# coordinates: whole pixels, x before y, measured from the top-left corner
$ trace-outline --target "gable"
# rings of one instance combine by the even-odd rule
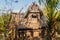
[[[35,2],[29,6],[27,13],[25,17],[26,18],[29,16],[27,15],[34,14],[39,14],[39,16],[42,12],[37,4]]]
[[[28,11],[31,12],[39,12],[40,10],[38,5],[34,2],[33,4],[29,6]]]

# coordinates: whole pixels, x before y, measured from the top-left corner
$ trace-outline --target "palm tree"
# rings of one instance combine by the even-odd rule
[[[59,21],[57,21],[59,18],[60,13],[58,13],[57,9],[59,8],[58,5],[60,1],[58,0],[39,0],[40,5],[42,3],[43,3],[45,8],[46,8],[47,12],[48,11],[46,16],[48,19],[47,25],[48,31],[47,30],[48,40],[52,40],[52,37],[56,31],[56,23]],[[53,31],[53,32],[52,33],[52,31]]]

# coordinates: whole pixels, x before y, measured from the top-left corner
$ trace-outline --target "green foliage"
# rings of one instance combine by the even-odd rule
[[[3,24],[3,19],[1,15],[0,18],[0,25],[1,27],[4,23]]]
[[[45,7],[47,9],[48,13],[47,13],[47,16],[49,21],[48,24],[49,29],[51,30],[52,27],[56,21],[57,22],[57,19],[59,19],[60,17],[59,17],[60,15],[59,15],[60,13],[58,14],[59,11],[56,10],[58,8],[57,6],[58,6],[58,4],[60,2],[59,0],[39,0],[40,5],[41,4],[41,2],[44,3]],[[45,3],[44,3],[45,2]]]
[[[10,18],[10,14],[3,14],[5,15],[1,15],[0,18],[0,31],[3,32],[5,31],[8,24],[9,18]]]
[[[4,24],[2,16],[0,16],[0,32],[3,32],[5,28],[3,26]]]
[[[11,14],[5,14],[1,17],[3,17],[4,25],[4,27],[7,27],[9,21],[10,15]]]
[[[39,2],[41,5],[41,1],[45,6],[45,7],[47,10],[48,11],[47,16],[48,20],[47,25],[49,31],[48,32],[49,36],[52,32],[52,28],[55,27],[56,27],[56,25],[58,21],[56,20],[59,20],[60,16],[59,13],[60,15],[59,11],[55,10],[58,8],[58,3],[59,5],[60,0],[40,0]],[[50,40],[52,39],[47,39]],[[44,4],[44,2],[45,2],[45,3]],[[56,28],[54,28],[54,29],[55,29]]]
[[[58,20],[60,23],[60,12],[57,18],[57,22]]]

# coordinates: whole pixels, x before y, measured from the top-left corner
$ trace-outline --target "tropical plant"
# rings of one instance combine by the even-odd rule
[[[8,13],[1,15],[0,18],[0,33],[5,35],[2,36],[6,37],[7,30],[5,29],[8,27],[8,23],[10,16],[9,18],[10,14],[6,14]]]
[[[48,37],[49,37],[48,40],[53,40],[51,38],[53,36],[56,30],[56,24],[58,21],[57,20],[59,19],[59,15],[60,13],[57,13],[59,12],[58,9],[59,8],[58,6],[60,2],[59,0],[39,0],[40,5],[41,3],[43,3],[45,8],[46,8],[47,11],[47,15],[46,16],[48,18],[47,27],[48,28],[48,31],[47,31]],[[54,29],[54,32],[52,33],[53,30]],[[50,38],[50,39],[49,38]]]
[[[0,16],[0,32],[4,32],[5,28],[2,26],[4,25],[2,16]]]

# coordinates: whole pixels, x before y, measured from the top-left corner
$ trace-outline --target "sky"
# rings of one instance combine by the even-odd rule
[[[14,12],[19,12],[19,10],[21,10],[23,8],[22,12],[25,12],[32,3],[35,2],[41,7],[39,8],[43,9],[44,7],[43,3],[42,5],[39,5],[39,3],[38,2],[39,0],[16,0],[18,1],[14,0],[0,0],[0,16],[2,12],[3,9],[3,11],[6,10],[12,9]]]
[[[38,0],[16,0],[18,1],[14,0],[0,0],[0,10],[7,10],[11,9],[16,12],[17,12],[23,8],[22,12],[23,10],[23,12],[26,11],[29,6],[34,2],[36,2],[38,5]]]

